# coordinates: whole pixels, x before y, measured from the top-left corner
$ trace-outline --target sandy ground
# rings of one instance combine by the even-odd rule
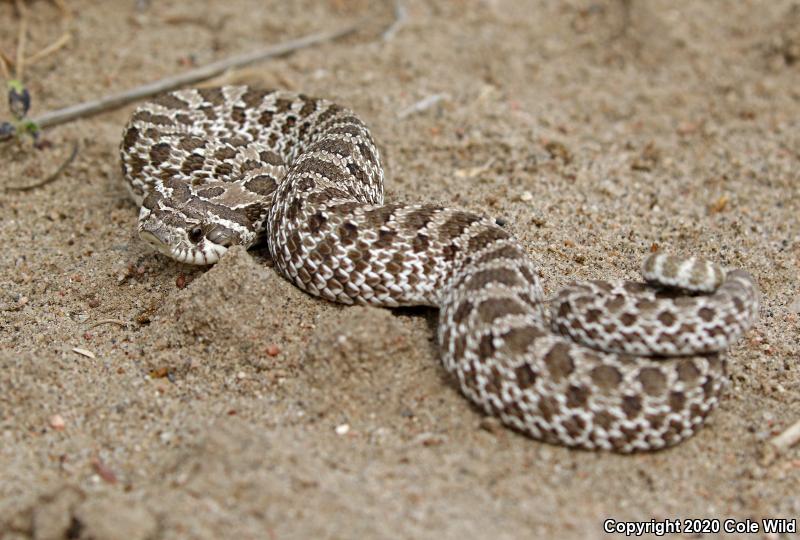
[[[3,192],[0,206],[0,539],[22,538],[601,538],[603,520],[796,517],[800,514],[800,449],[791,450],[769,465],[760,460],[766,440],[800,419],[800,283],[800,9],[782,1],[629,1],[555,1],[495,0],[407,1],[407,19],[390,40],[380,39],[394,8],[365,0],[184,2],[68,0],[74,16],[65,22],[54,1],[37,0],[29,5],[29,51],[36,51],[69,30],[70,45],[28,68],[25,79],[35,100],[32,115],[130,88],[254,47],[368,18],[358,34],[234,73],[224,78],[329,97],[356,110],[372,128],[388,167],[388,199],[438,201],[503,218],[539,264],[548,293],[577,278],[632,277],[652,245],[678,252],[698,252],[755,274],[764,296],[760,322],[730,353],[730,389],[707,428],[670,451],[631,456],[575,451],[531,441],[486,419],[462,398],[437,361],[435,310],[346,308],[311,298],[279,278],[262,255],[236,249],[210,270],[181,266],[151,252],[134,235],[136,212],[121,183],[118,161],[119,134],[133,106],[47,130],[52,149],[0,146],[0,189],[35,182],[57,167],[74,140],[81,146],[76,160],[55,183],[29,192]],[[19,22],[11,1],[0,3],[0,48],[13,56]],[[446,97],[425,111],[400,116],[399,112],[436,93]],[[760,533],[730,537],[779,538]]]

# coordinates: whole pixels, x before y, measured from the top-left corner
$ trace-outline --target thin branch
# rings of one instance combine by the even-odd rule
[[[68,166],[73,162],[77,155],[79,146],[77,142],[74,142],[72,150],[70,154],[64,162],[51,174],[44,179],[36,183],[22,186],[9,186],[5,188],[7,192],[24,192],[33,190],[44,186],[55,181]]]
[[[761,457],[761,465],[766,467],[770,465],[790,448],[800,442],[800,420],[798,420],[778,435],[769,440],[762,448]]]
[[[394,20],[381,35],[383,41],[388,41],[392,39],[399,30],[406,22],[408,18],[407,10],[403,1],[401,0],[395,0]]]
[[[96,321],[92,324],[87,327],[87,331],[92,329],[101,325],[110,324],[114,324],[124,328],[128,326],[128,323],[119,319],[115,319],[103,319]]]
[[[783,452],[799,442],[800,442],[800,419],[781,433],[769,441],[778,451]]]
[[[9,63],[7,58],[5,54],[0,50],[0,74],[2,74],[3,78],[7,81],[11,79],[9,68]]]
[[[402,119],[414,114],[424,111],[432,107],[441,101],[449,99],[449,94],[442,93],[430,95],[406,108],[397,113],[397,118]]]
[[[27,27],[27,15],[21,3],[17,0],[15,4],[20,13],[20,18],[21,18],[18,37],[18,41],[16,54],[15,77],[18,80],[23,81],[24,72],[24,54],[26,41]]]
[[[227,58],[173,77],[166,78],[113,95],[46,113],[33,120],[41,129],[110,110],[138,100],[152,96],[187,85],[196,83],[218,75],[230,69],[241,67],[270,58],[279,57],[323,42],[335,40],[353,33],[363,24],[359,22],[337,30],[316,33],[265,48]]]
[[[69,43],[71,36],[69,33],[64,33],[59,39],[34,54],[25,60],[25,63],[29,66],[62,48]]]

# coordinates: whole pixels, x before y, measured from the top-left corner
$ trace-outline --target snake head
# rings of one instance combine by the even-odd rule
[[[162,188],[153,190],[143,201],[139,216],[138,233],[141,239],[163,254],[182,263],[200,265],[215,264],[230,246],[239,244],[248,247],[256,241],[257,227],[263,220],[265,212],[258,212],[258,220],[254,222],[252,206],[232,205],[227,201],[220,201],[219,197],[230,190],[230,184],[224,186],[206,185],[195,194],[186,183],[174,183],[167,181]]]

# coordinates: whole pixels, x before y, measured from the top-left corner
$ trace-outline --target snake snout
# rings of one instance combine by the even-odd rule
[[[160,251],[164,251],[164,249],[168,249],[170,244],[170,237],[169,230],[161,223],[157,220],[153,219],[151,215],[142,219],[140,217],[138,232],[141,239]]]

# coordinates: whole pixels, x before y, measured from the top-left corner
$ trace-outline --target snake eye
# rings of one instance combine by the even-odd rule
[[[189,231],[188,236],[190,240],[195,243],[199,242],[203,236],[203,232],[201,226],[195,226]]]

